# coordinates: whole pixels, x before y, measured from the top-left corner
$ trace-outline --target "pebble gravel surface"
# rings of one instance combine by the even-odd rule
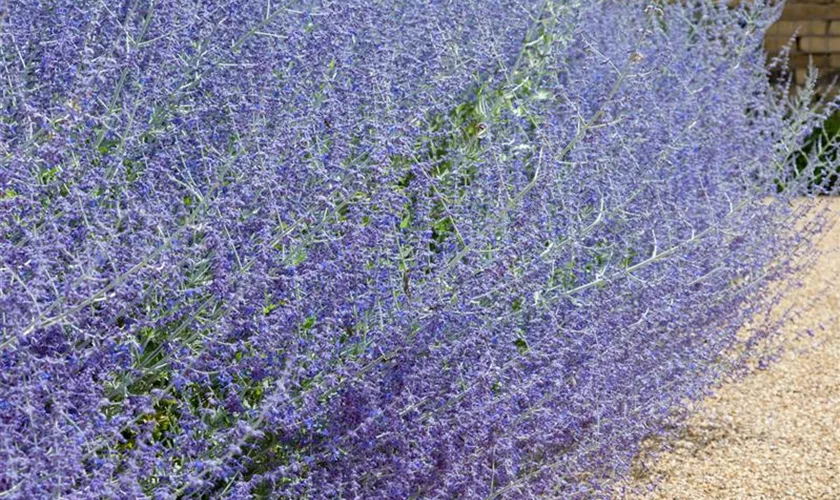
[[[820,254],[815,264],[802,274],[800,283],[775,307],[786,318],[779,336],[774,338],[774,347],[782,347],[783,351],[775,362],[751,372],[745,377],[725,383],[709,398],[702,403],[675,440],[669,442],[646,463],[643,457],[635,468],[633,488],[656,484],[652,492],[627,498],[642,499],[840,499],[840,319],[840,223],[834,223],[816,237]],[[840,219],[840,198],[823,198],[816,202],[831,209],[834,219]]]

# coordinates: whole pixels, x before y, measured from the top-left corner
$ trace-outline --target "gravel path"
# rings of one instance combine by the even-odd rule
[[[670,444],[672,448],[637,472],[636,486],[654,480],[659,480],[659,486],[649,495],[634,498],[655,499],[840,499],[840,320],[840,222],[817,238],[823,253],[814,267],[803,276],[803,286],[787,296],[778,307],[780,311],[794,311],[778,339],[785,350],[777,362],[736,382],[725,383],[689,421],[679,440]],[[819,200],[840,217],[840,198]],[[813,337],[804,333],[813,329]]]

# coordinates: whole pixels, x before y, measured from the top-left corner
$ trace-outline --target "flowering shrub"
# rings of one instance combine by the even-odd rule
[[[0,221],[0,498],[160,498],[483,498],[594,494],[624,472],[639,443],[729,368],[721,354],[745,341],[734,334],[763,305],[752,300],[767,281],[788,271],[785,259],[806,234],[789,230],[796,217],[783,201],[799,192],[797,177],[777,194],[776,183],[801,161],[793,152],[823,115],[769,85],[760,38],[778,11],[763,6],[649,5],[640,2],[359,0],[105,2],[60,0],[13,3],[0,10],[0,62],[3,66]]]
[[[803,175],[809,180],[809,189],[816,194],[831,193],[835,192],[840,171],[826,168],[836,163],[836,150],[834,146],[835,139],[840,133],[840,113],[835,112],[831,115],[816,129],[811,132],[798,152],[798,156],[795,171],[790,173],[793,178]],[[780,189],[784,187],[784,182],[780,182]]]

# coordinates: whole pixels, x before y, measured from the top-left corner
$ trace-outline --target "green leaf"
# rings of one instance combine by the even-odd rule
[[[47,184],[54,180],[57,175],[61,170],[60,166],[56,166],[54,167],[40,172],[38,177],[41,184]]]
[[[309,315],[311,316],[307,317],[301,325],[301,329],[304,331],[307,331],[311,329],[315,326],[317,319],[318,318],[314,315]]]
[[[291,265],[296,266],[300,264],[308,258],[308,254],[305,249],[298,249],[294,254],[291,259]]]
[[[109,153],[114,149],[120,144],[120,140],[116,139],[103,139],[98,146],[98,150],[100,154],[105,155]]]

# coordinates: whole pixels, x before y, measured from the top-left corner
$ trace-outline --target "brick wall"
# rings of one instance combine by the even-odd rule
[[[798,28],[798,33],[791,52],[791,67],[795,69],[797,82],[801,84],[805,78],[809,57],[812,57],[815,65],[820,68],[821,80],[825,81],[840,74],[840,0],[787,0],[780,20],[769,29],[765,41],[767,52],[774,55],[785,45]]]

